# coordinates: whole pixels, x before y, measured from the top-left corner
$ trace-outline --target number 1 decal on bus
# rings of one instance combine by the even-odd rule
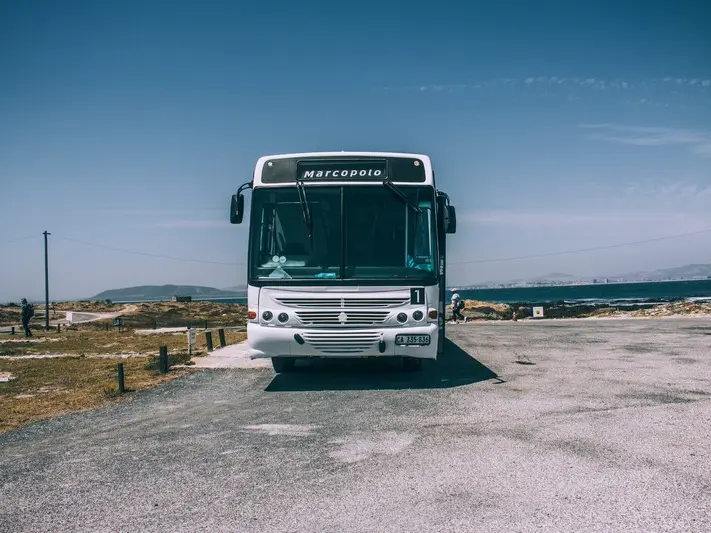
[[[412,305],[424,305],[425,301],[425,289],[421,287],[419,288],[411,288],[411,295],[410,297]]]

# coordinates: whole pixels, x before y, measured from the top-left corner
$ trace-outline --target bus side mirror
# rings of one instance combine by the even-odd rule
[[[240,193],[233,195],[231,199],[230,214],[230,220],[231,224],[239,224],[242,222],[244,211],[244,196]]]
[[[446,206],[445,219],[445,227],[446,233],[451,234],[456,233],[456,225],[457,227],[456,218],[456,211],[454,206],[448,205],[450,206]]]

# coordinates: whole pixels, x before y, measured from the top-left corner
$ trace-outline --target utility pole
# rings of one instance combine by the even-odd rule
[[[48,331],[49,329],[49,298],[48,275],[48,255],[47,236],[51,234],[45,230],[43,233],[44,237],[45,266],[45,330]]]

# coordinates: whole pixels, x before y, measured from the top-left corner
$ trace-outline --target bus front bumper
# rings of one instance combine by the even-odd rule
[[[249,351],[251,359],[279,357],[364,357],[403,356],[424,359],[436,359],[438,334],[437,324],[429,323],[420,326],[374,329],[343,329],[337,328],[303,329],[290,327],[266,326],[250,322],[247,326]],[[396,337],[399,342],[422,343],[417,345],[401,345],[396,342]],[[428,338],[429,344],[425,342]]]

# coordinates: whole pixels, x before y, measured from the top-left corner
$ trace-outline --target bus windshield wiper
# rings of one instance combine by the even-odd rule
[[[416,205],[409,200],[402,190],[395,186],[389,178],[383,181],[383,185],[390,190],[403,202],[413,211],[418,214],[422,213],[422,210]]]
[[[305,187],[302,180],[297,180],[297,190],[302,208],[303,215],[304,221],[307,226],[309,234],[310,244],[312,244],[313,232],[313,225],[311,213],[308,201],[306,197]]]

